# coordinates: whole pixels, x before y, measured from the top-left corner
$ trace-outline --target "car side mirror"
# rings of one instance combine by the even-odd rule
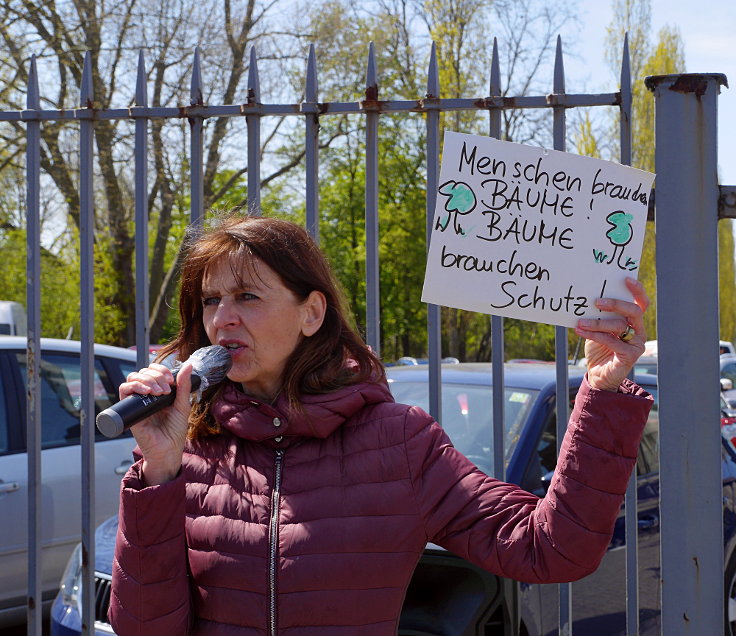
[[[720,378],[721,391],[733,390],[733,383],[731,379],[725,378]]]

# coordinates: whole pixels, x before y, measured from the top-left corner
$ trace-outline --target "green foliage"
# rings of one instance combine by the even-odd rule
[[[112,257],[113,251],[112,238],[104,235],[98,235],[94,247],[94,288],[95,310],[94,320],[95,342],[111,344],[119,344],[117,339],[124,330],[124,324],[127,319],[115,302],[117,295],[119,279],[115,274]],[[134,290],[129,290],[129,293],[134,294]]]
[[[70,333],[78,338],[80,321],[79,312],[79,269],[74,267],[75,260],[72,249],[63,248],[60,255],[55,255],[43,249],[41,253],[41,335],[46,337],[66,338]],[[0,285],[0,298],[19,302],[26,307],[26,235],[23,229],[10,229],[0,232],[0,259],[4,263],[5,274]]]
[[[632,112],[631,119],[632,141],[632,166],[655,173],[654,157],[655,145],[654,116],[654,97],[644,84],[644,78],[650,75],[668,74],[685,72],[685,58],[682,38],[677,28],[665,26],[661,29],[653,46],[651,39],[651,0],[613,0],[613,19],[607,30],[605,55],[613,72],[618,76],[620,69],[620,56],[623,49],[624,36],[628,33],[632,90]],[[656,247],[654,222],[647,222],[638,279],[644,284],[651,301],[650,307],[645,316],[645,325],[648,338],[656,339]],[[616,154],[612,159],[619,160],[619,117],[617,116],[610,127],[607,141]],[[576,138],[581,144],[581,149],[590,143],[590,133],[580,127]]]
[[[719,246],[719,298],[720,338],[736,343],[736,274],[734,262],[734,230],[733,221],[729,219],[719,220],[718,236]]]
[[[585,112],[577,128],[573,131],[574,143],[578,153],[581,155],[590,157],[601,158],[601,153],[599,147],[599,142],[593,128],[593,124],[589,112]]]

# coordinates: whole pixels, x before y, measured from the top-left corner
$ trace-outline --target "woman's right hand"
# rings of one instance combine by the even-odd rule
[[[178,372],[176,379],[177,392],[173,404],[130,427],[143,457],[143,473],[144,481],[147,486],[157,485],[174,479],[180,470],[188,426],[188,421],[190,410],[190,378],[192,370],[192,363],[184,363]],[[149,367],[130,373],[119,389],[120,400],[132,394],[144,394],[160,395],[170,393],[175,380],[170,368],[153,362]]]

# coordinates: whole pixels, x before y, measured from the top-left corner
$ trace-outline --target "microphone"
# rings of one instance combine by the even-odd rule
[[[172,385],[170,394],[155,395],[147,394],[132,394],[99,413],[96,418],[96,424],[99,431],[107,437],[112,438],[116,437],[135,424],[173,403],[176,395],[176,386]],[[193,366],[191,377],[191,388],[193,392],[199,389],[204,390],[222,381],[226,376],[232,365],[232,360],[227,348],[217,345],[213,345],[198,349],[190,356],[189,360]],[[172,372],[175,378],[178,373],[177,369]]]

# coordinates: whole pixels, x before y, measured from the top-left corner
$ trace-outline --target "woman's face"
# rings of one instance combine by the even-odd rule
[[[204,328],[211,343],[226,347],[230,352],[233,364],[227,376],[232,381],[241,383],[248,394],[266,400],[272,400],[279,392],[286,361],[303,337],[313,335],[318,330],[324,316],[324,295],[314,290],[303,303],[284,285],[278,275],[266,264],[255,258],[251,271],[243,272],[239,279],[233,274],[230,261],[222,258],[206,269],[202,286],[203,318]]]

